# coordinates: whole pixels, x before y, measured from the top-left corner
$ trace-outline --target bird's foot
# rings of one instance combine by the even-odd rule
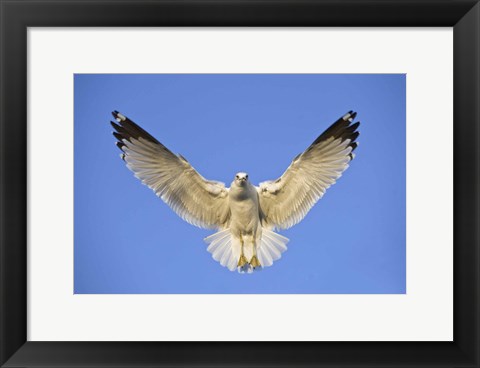
[[[251,259],[249,263],[250,263],[250,264],[254,269],[262,266],[261,265],[261,264],[258,259],[256,255],[254,255]]]
[[[245,256],[242,254],[239,259],[237,266],[240,267],[241,267],[245,266],[248,262]]]

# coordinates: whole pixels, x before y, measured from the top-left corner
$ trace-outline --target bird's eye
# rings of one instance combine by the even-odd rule
[[[246,175],[245,178],[248,179],[248,175]]]
[[[240,176],[236,175],[236,179],[240,178],[238,177]]]

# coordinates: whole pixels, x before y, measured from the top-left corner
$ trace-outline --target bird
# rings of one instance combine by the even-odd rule
[[[204,239],[213,258],[229,270],[247,274],[269,267],[286,252],[289,239],[277,232],[290,228],[300,222],[349,166],[355,155],[353,151],[357,148],[360,122],[354,122],[357,112],[350,111],[343,115],[314,140],[308,148],[294,158],[289,166],[278,179],[261,182],[258,186],[252,185],[246,172],[237,172],[229,188],[219,181],[208,180],[198,173],[182,155],[174,153],[129,118],[115,110],[112,114],[115,121],[111,121],[116,144],[121,151],[121,158],[138,179],[148,187],[185,221],[198,227],[217,230]]]

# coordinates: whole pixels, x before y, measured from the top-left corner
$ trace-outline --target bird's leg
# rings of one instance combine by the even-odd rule
[[[253,242],[253,255],[249,263],[254,269],[260,267],[261,267],[261,263],[259,261],[257,257],[257,253],[256,242]]]
[[[248,262],[245,256],[244,255],[244,242],[242,237],[241,240],[241,254],[237,265],[238,267],[242,267],[246,265]]]

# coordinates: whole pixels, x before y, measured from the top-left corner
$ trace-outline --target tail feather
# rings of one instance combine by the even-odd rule
[[[234,258],[233,255],[233,251],[232,253],[231,248],[229,245],[228,249],[225,250],[222,257],[220,261],[220,264],[224,267],[230,268],[231,263]],[[233,271],[235,268],[234,266]]]
[[[268,267],[272,265],[273,264],[273,260],[267,248],[265,247],[260,247],[257,252],[260,263],[262,266],[263,267]]]
[[[213,259],[219,262],[222,266],[226,267],[231,271],[237,270],[237,265],[240,255],[241,243],[232,236],[229,229],[224,229],[207,237],[203,240],[208,244],[207,250],[212,254]],[[257,256],[262,268],[271,266],[273,262],[281,258],[282,253],[286,251],[289,239],[266,228],[262,228],[262,237],[257,242]],[[246,254],[254,250],[244,246],[244,252],[247,259],[251,259],[254,254]],[[250,266],[238,270],[242,273],[246,272],[251,273],[254,269]]]
[[[208,244],[210,244],[207,249],[209,252],[213,252],[214,250],[218,245],[220,240],[231,236],[229,229],[225,229],[227,230],[220,231],[209,236],[203,239]]]
[[[279,234],[274,232],[267,229],[263,229],[263,234],[266,238],[270,239],[273,243],[279,250],[282,253],[287,250],[287,246],[286,245],[289,241],[289,239]]]
[[[286,244],[288,243],[289,239],[266,228],[262,228],[262,237],[259,245],[257,250],[260,262],[263,267],[267,267],[272,266],[273,262],[281,258],[282,253],[287,250]]]
[[[207,249],[212,255],[213,259],[219,262],[222,266],[227,267],[231,271],[236,271],[238,259],[236,259],[235,254],[233,250],[232,238],[229,228],[218,232],[207,237],[203,240],[209,245]]]
[[[273,261],[277,260],[281,258],[281,252],[267,236],[264,236],[262,239],[264,243],[268,246],[269,254],[271,257]]]
[[[230,239],[228,238],[224,238],[215,242],[214,246],[213,246],[211,251],[212,255],[215,260],[220,262],[225,252],[228,251]]]

